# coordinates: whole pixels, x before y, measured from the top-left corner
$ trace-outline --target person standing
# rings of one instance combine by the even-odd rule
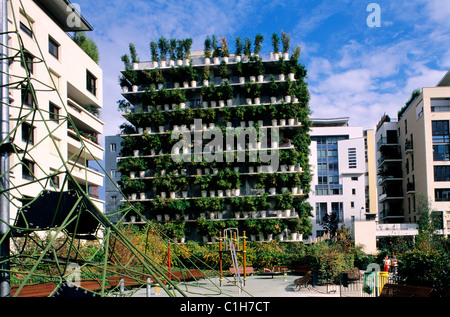
[[[396,273],[397,275],[398,267],[398,260],[396,258],[395,253],[393,253],[393,257],[391,259],[392,271],[395,277]]]
[[[384,270],[385,272],[389,272],[389,268],[391,264],[391,261],[387,253],[383,261],[384,265]]]

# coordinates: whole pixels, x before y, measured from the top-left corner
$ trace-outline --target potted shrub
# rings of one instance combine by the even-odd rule
[[[254,47],[254,52],[257,56],[259,54],[264,37],[260,34],[259,33],[255,36]]]
[[[209,36],[206,37],[204,44],[204,52],[205,64],[210,64],[211,52],[211,40]]]
[[[243,44],[240,37],[236,37],[235,40],[235,50],[236,62],[240,62],[241,60],[241,56],[243,52]]]
[[[290,44],[290,35],[283,32],[283,29],[281,32],[281,38],[282,44],[283,50],[282,48],[284,59],[288,59],[289,57],[288,50],[289,52]]]
[[[274,104],[276,103],[277,99],[278,91],[278,87],[277,83],[276,83],[273,75],[271,75],[271,78],[269,84],[269,94],[271,98],[271,103]]]
[[[278,60],[279,54],[278,56],[279,50],[279,46],[278,48],[279,42],[279,36],[275,33],[272,34],[272,38],[273,54],[274,60]]]

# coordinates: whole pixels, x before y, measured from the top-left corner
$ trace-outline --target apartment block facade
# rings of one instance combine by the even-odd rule
[[[310,159],[313,173],[312,182],[312,191],[309,201],[314,209],[312,215],[313,233],[312,237],[320,237],[327,231],[324,227],[324,215],[334,215],[339,227],[351,228],[354,221],[374,220],[376,216],[376,208],[374,208],[376,199],[375,166],[374,162],[373,131],[365,131],[360,127],[351,127],[348,123],[348,118],[331,118],[329,119],[312,119],[311,138],[311,154]]]
[[[104,150],[98,141],[98,137],[103,131],[103,122],[97,117],[103,103],[102,70],[96,62],[82,50],[72,38],[69,33],[80,31],[86,32],[94,30],[81,15],[68,16],[75,13],[68,9],[71,5],[69,1],[56,0],[48,1],[8,1],[8,27],[10,31],[17,30],[17,33],[9,32],[8,41],[10,61],[9,74],[10,121],[11,141],[19,149],[24,151],[10,154],[10,175],[12,203],[11,218],[14,219],[16,208],[28,202],[44,190],[56,191],[72,189],[77,183],[90,196],[98,209],[103,210],[103,203],[98,196],[98,187],[103,186],[103,174],[89,167],[89,162],[102,160]],[[68,172],[74,177],[69,179]]]
[[[435,87],[424,87],[413,95],[410,101],[399,111],[398,120],[391,120],[388,116],[384,116],[378,124],[376,133],[378,169],[379,173],[379,220],[383,223],[401,222],[410,223],[417,223],[419,216],[416,208],[418,195],[423,195],[428,199],[431,209],[440,221],[440,230],[448,234],[450,219],[450,134],[449,130],[450,114],[450,73],[447,73]]]
[[[127,198],[126,204],[133,204],[145,218],[160,222],[171,237],[177,239],[214,240],[225,227],[236,227],[250,238],[265,241],[273,239],[300,241],[303,233],[309,231],[309,205],[306,200],[310,185],[308,156],[309,134],[309,97],[304,79],[306,71],[298,60],[299,54],[274,53],[264,58],[255,52],[243,54],[225,54],[225,44],[218,49],[216,42],[214,52],[191,53],[180,45],[183,41],[170,41],[179,45],[178,56],[167,57],[162,49],[165,39],[159,41],[160,55],[156,56],[156,43],[152,43],[152,61],[140,63],[130,51],[131,58],[123,58],[125,65],[121,82],[124,96],[123,108],[127,122],[123,127],[122,148],[118,161],[118,170],[121,174],[121,188]],[[142,220],[137,215],[126,220],[138,223]],[[272,157],[270,163],[262,153]],[[176,155],[184,160],[175,161]]]

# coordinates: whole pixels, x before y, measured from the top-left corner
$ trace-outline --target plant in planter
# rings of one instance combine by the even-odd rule
[[[186,232],[185,225],[186,223],[183,221],[171,221],[163,224],[163,228],[167,235],[170,237],[177,239],[181,239],[185,237]]]
[[[261,232],[261,222],[257,220],[253,219],[247,219],[244,221],[244,225],[246,233],[248,233],[252,239],[253,240],[254,240],[253,236],[254,236]]]
[[[211,56],[211,40],[209,36],[207,36],[204,43],[204,57],[209,59]]]
[[[236,56],[240,56],[242,54],[243,50],[243,44],[240,37],[236,37],[235,40],[235,54]]]
[[[260,34],[259,33],[255,36],[254,47],[254,52],[255,54],[259,54],[264,37]]]
[[[219,76],[223,79],[221,80],[228,79],[229,79],[229,75],[230,76],[227,64],[224,60],[222,61],[221,62],[219,68]]]
[[[249,57],[251,56],[251,42],[249,38],[245,38],[244,50],[244,54]]]
[[[191,38],[188,38],[183,40],[183,46],[184,50],[185,58],[190,58],[191,50],[192,45],[193,41]]]
[[[222,37],[220,41],[221,42],[222,52],[222,56],[226,58],[227,57],[229,57],[229,51],[227,42],[226,37]]]
[[[159,60],[158,51],[158,44],[156,42],[152,41],[150,44],[151,55],[152,57],[152,61],[157,61]]]
[[[290,45],[290,35],[285,33],[282,29],[281,34],[281,38],[282,44],[283,50],[282,48],[283,53],[287,53],[289,51]]]
[[[275,98],[275,99],[271,99],[271,102],[274,103],[276,102],[276,96],[277,98],[278,92],[278,87],[277,83],[276,83],[273,75],[271,75],[271,78],[268,86],[269,92],[270,97]]]
[[[276,198],[276,208],[278,208],[282,210],[287,210],[292,208],[293,204],[293,197],[291,193],[292,192],[287,191],[282,194],[283,195],[278,195]]]
[[[273,51],[274,53],[278,53],[279,51],[279,46],[278,48],[279,42],[279,36],[275,33],[273,33],[272,36],[272,41]]]
[[[168,40],[164,37],[162,36],[158,41],[158,46],[161,60],[166,60],[169,48],[169,44]]]

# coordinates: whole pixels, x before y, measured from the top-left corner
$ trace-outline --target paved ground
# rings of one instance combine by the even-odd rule
[[[275,277],[265,276],[248,276],[246,284],[241,291],[235,286],[233,278],[229,278],[223,281],[220,288],[219,278],[207,279],[202,279],[197,282],[192,282],[179,287],[187,296],[198,297],[206,296],[209,297],[222,297],[227,296],[244,297],[248,297],[252,296],[257,297],[339,297],[338,289],[333,291],[327,292],[326,287],[314,287],[302,288],[298,291],[295,290],[294,280],[300,276],[289,275],[285,276],[280,275]],[[160,297],[169,297],[163,289],[159,288],[159,295],[154,294],[158,291],[154,286],[151,291],[151,296]],[[147,289],[142,289],[134,293],[133,297],[146,297]],[[176,292],[177,296],[180,293]]]

